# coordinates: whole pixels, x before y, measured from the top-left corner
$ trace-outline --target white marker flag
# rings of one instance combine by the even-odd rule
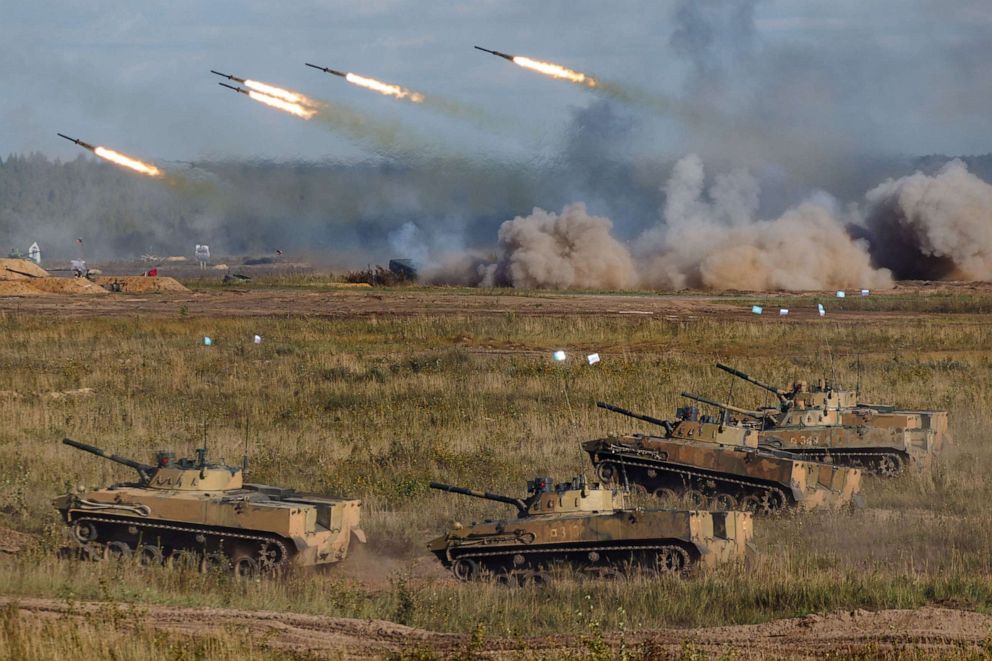
[[[566,355],[565,351],[561,350],[557,350],[551,355],[555,361],[561,362],[566,359]]]
[[[262,338],[261,336],[256,334],[253,339],[255,344],[261,344],[262,342]]]
[[[589,365],[593,365],[600,362],[600,357],[598,353],[594,353],[587,356],[587,360]]]
[[[779,316],[788,316],[789,312],[789,310],[784,308],[780,309],[779,310]]]
[[[213,342],[212,338],[208,336],[204,336],[203,339],[203,344],[206,346],[212,346]]]
[[[825,311],[826,313],[824,306],[821,304],[817,304],[818,312],[821,317],[825,316]]]
[[[762,307],[757,305],[753,305],[752,308],[752,313],[760,315],[763,311]]]

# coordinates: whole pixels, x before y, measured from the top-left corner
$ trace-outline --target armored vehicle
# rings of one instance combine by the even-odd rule
[[[822,380],[812,386],[800,380],[787,390],[765,384],[736,369],[717,363],[717,367],[775,394],[779,401],[778,407],[765,407],[752,411],[716,405],[759,421],[761,443],[807,457],[845,465],[858,466],[882,475],[897,475],[909,463],[927,464],[941,448],[947,435],[947,411],[899,410],[891,406],[861,404],[857,402],[857,391],[844,390]]]
[[[53,503],[86,555],[96,558],[137,554],[141,561],[154,564],[176,557],[194,558],[198,561],[226,557],[237,575],[247,576],[277,571],[290,566],[306,566],[338,562],[346,556],[352,538],[366,542],[360,523],[360,501],[320,497],[280,487],[243,483],[243,468],[208,462],[206,448],[197,449],[196,459],[176,458],[173,452],[157,452],[155,465],[147,465],[68,438],[63,443],[136,470],[139,480],[60,496]]]
[[[630,435],[587,441],[581,446],[589,455],[600,479],[605,483],[634,485],[662,498],[684,498],[697,506],[723,510],[741,509],[765,515],[784,508],[807,510],[826,508],[836,509],[850,504],[860,490],[861,472],[856,469],[800,459],[793,455],[758,445],[758,433],[755,429],[732,423],[724,416],[720,419],[700,415],[697,408],[689,406],[680,408],[673,422],[635,413],[603,402],[597,402],[599,407],[660,426],[664,431],[663,435]]]
[[[582,477],[555,485],[550,478],[538,478],[529,482],[527,498],[516,498],[431,482],[431,488],[509,504],[517,509],[517,518],[486,521],[465,526],[457,523],[447,532],[429,543],[427,548],[461,581],[475,580],[487,576],[509,584],[547,581],[548,570],[556,565],[563,565],[585,573],[602,576],[614,576],[635,572],[651,574],[662,572],[680,572],[696,566],[712,567],[720,563],[743,559],[752,534],[751,514],[743,512],[718,512],[638,509],[626,506],[624,492],[615,486],[588,483]]]

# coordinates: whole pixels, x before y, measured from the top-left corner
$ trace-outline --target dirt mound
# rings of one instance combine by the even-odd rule
[[[8,258],[0,259],[0,281],[9,280],[26,280],[38,277],[48,277],[49,273],[30,260]]]
[[[712,656],[746,659],[782,659],[860,656],[864,658],[897,656],[911,651],[933,659],[953,653],[966,656],[970,652],[980,656],[992,625],[992,616],[968,611],[927,607],[914,610],[858,611],[781,620],[755,625],[628,632],[624,640],[629,649],[642,650],[648,658],[704,658]],[[376,658],[424,649],[441,656],[474,652],[476,657],[497,658],[541,657],[551,658],[584,656],[588,643],[582,636],[557,635],[540,638],[486,638],[474,650],[469,635],[434,632],[379,620],[361,620],[278,612],[209,608],[189,608],[141,605],[132,612],[149,626],[189,636],[205,635],[232,628],[246,633],[268,647],[315,658]],[[71,602],[43,599],[0,597],[0,606],[13,605],[23,613],[42,618],[86,618],[120,605],[95,602]],[[604,643],[616,649],[620,642],[615,635],[605,635]]]
[[[48,295],[48,293],[31,286],[30,281],[24,280],[6,280],[0,279],[0,297],[31,297]]]
[[[173,278],[164,276],[147,277],[143,276],[98,276],[93,279],[97,284],[110,290],[115,284],[120,286],[120,291],[127,293],[179,292],[186,292],[190,290]]]
[[[47,277],[30,279],[27,283],[37,291],[54,294],[83,295],[101,295],[109,293],[96,283],[84,278],[68,278]]]
[[[31,547],[37,542],[33,536],[13,530],[8,528],[0,527],[0,555],[5,554],[14,554]]]

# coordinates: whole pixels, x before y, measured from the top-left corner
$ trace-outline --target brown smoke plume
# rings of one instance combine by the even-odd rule
[[[967,167],[960,159],[947,163],[936,175],[930,176],[920,172],[894,180],[890,178],[866,194],[867,206],[864,223],[871,242],[871,251],[876,263],[891,269],[898,279],[936,279],[949,278],[992,281],[992,186],[968,171]]]
[[[889,289],[894,278],[963,278],[992,281],[992,186],[970,173],[961,161],[952,161],[933,177],[921,173],[885,182],[868,192],[863,210],[839,215],[831,198],[822,193],[771,220],[757,219],[759,183],[744,170],[715,176],[707,189],[703,163],[691,154],[677,162],[665,187],[666,199],[662,222],[639,237],[633,254],[611,235],[611,220],[589,215],[582,204],[569,205],[559,215],[536,208],[531,215],[504,222],[499,232],[498,255],[494,258],[464,253],[453,255],[430,273],[435,281],[492,287],[616,289],[620,288],[775,290]]]
[[[622,289],[634,287],[637,282],[636,270],[628,250],[611,235],[612,223],[609,219],[589,215],[584,204],[576,203],[565,207],[560,215],[535,208],[531,215],[504,222],[499,231],[499,261],[484,268],[481,285],[563,289],[572,288],[589,289],[593,288]]]
[[[498,254],[494,260],[467,253],[449,255],[425,273],[426,278],[434,282],[488,287],[507,286],[523,288],[576,289],[626,289],[636,287],[638,280],[633,261],[627,249],[611,235],[612,222],[606,218],[589,215],[583,203],[566,206],[559,215],[536,207],[530,216],[520,216],[503,223],[498,233]]]
[[[691,154],[677,163],[665,188],[666,198],[663,224],[647,232],[641,239],[639,253],[645,265],[644,285],[655,288],[674,289],[687,288],[761,290],[799,290],[838,289],[860,287],[878,289],[892,287],[891,275],[887,270],[873,268],[866,241],[851,239],[843,222],[824,204],[806,202],[771,220],[756,220],[759,191],[757,181],[746,172],[738,171],[716,177],[713,185],[705,192],[705,175],[701,159]]]

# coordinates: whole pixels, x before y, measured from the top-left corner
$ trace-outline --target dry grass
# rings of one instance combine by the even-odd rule
[[[494,636],[586,631],[592,621],[603,628],[742,623],[832,609],[907,607],[933,603],[992,609],[992,423],[987,412],[992,409],[992,326],[962,303],[953,314],[886,318],[878,323],[719,321],[670,322],[646,318],[422,316],[399,320],[252,319],[94,319],[64,324],[15,314],[0,318],[0,421],[0,524],[39,534],[45,540],[38,553],[0,560],[0,593],[189,605],[229,605],[393,620],[440,630],[470,632],[481,622]],[[681,389],[726,398],[731,378],[711,366],[719,359],[775,382],[827,373],[853,385],[859,361],[868,400],[951,410],[955,445],[932,470],[889,482],[869,481],[865,511],[763,520],[756,528],[760,557],[748,567],[728,567],[713,574],[651,584],[563,582],[546,591],[464,586],[431,576],[422,545],[451,521],[507,512],[495,504],[431,492],[425,485],[435,479],[520,494],[526,478],[545,473],[563,478],[588,468],[577,441],[641,426],[592,406],[598,398],[662,416],[674,411]],[[75,484],[97,485],[128,477],[128,470],[60,445],[61,437],[70,436],[146,460],[158,447],[190,452],[201,443],[204,421],[212,454],[239,462],[249,412],[252,480],[362,498],[370,546],[388,558],[373,561],[381,579],[349,581],[345,567],[273,581],[239,583],[227,577],[60,560],[54,554],[63,533],[48,500]],[[550,351],[601,352],[601,364],[553,364]],[[762,392],[738,381],[732,394],[739,405],[763,402]],[[56,399],[45,394],[92,387],[93,395]],[[202,335],[214,337],[216,346],[202,347]],[[250,343],[256,332],[266,339],[261,346]]]

